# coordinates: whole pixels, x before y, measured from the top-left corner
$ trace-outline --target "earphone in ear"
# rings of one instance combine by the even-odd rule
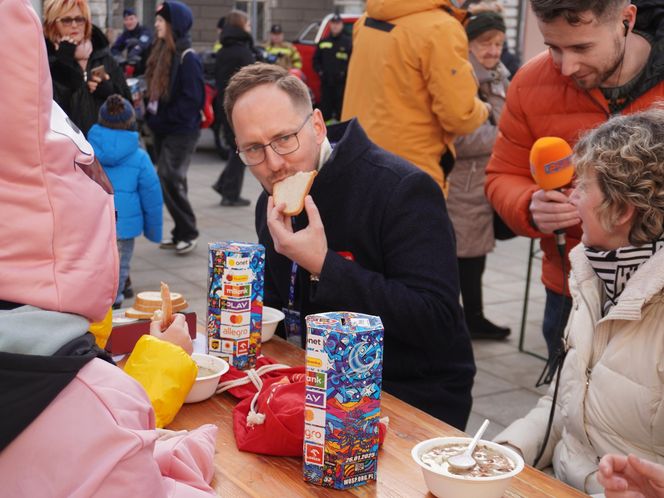
[[[624,31],[624,35],[625,37],[628,35],[629,31],[629,21],[627,20],[623,20]]]

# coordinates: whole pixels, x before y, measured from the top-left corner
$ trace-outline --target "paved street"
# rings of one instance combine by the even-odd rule
[[[489,319],[499,324],[511,327],[512,333],[508,340],[501,342],[477,341],[473,343],[478,370],[473,391],[474,405],[467,431],[474,432],[486,417],[492,420],[486,435],[492,437],[513,420],[527,413],[545,389],[535,389],[534,384],[544,365],[542,360],[518,351],[518,346],[528,258],[529,240],[519,238],[500,243],[488,259],[484,280],[485,313]],[[256,241],[254,226],[254,204],[262,188],[250,173],[246,173],[243,196],[253,201],[250,207],[238,208],[220,207],[220,198],[210,187],[223,167],[214,150],[211,131],[203,130],[199,146],[189,173],[189,189],[201,234],[198,247],[188,255],[178,256],[172,251],[159,250],[158,246],[142,238],[137,240],[131,274],[135,291],[159,289],[159,282],[163,280],[168,283],[173,291],[183,293],[198,317],[199,322],[204,323],[206,308],[207,242],[229,240]],[[537,258],[534,262],[524,345],[526,350],[542,354],[547,351],[541,333],[541,321],[544,305],[544,291],[539,279],[541,262]],[[164,211],[164,235],[168,235],[172,226],[169,215]]]

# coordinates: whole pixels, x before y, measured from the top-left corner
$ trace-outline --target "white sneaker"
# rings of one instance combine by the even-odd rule
[[[176,248],[177,242],[176,242],[172,239],[163,239],[160,244],[159,247],[161,249],[171,250]]]
[[[197,245],[197,238],[189,241],[178,241],[175,247],[176,254],[183,255],[188,253],[194,250]]]

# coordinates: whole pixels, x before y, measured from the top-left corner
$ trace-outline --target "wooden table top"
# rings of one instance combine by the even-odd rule
[[[384,392],[381,401],[381,417],[390,416],[389,428],[385,442],[378,454],[378,481],[344,491],[328,489],[303,482],[302,462],[300,458],[267,456],[239,451],[236,446],[232,428],[232,410],[237,402],[230,394],[223,393],[203,402],[184,405],[168,429],[193,429],[205,423],[213,423],[219,426],[215,459],[215,476],[212,484],[217,493],[224,497],[307,497],[311,496],[322,497],[357,496],[405,497],[434,496],[429,494],[420,469],[412,459],[410,453],[413,446],[423,440],[439,436],[466,435],[456,429]],[[512,482],[505,494],[504,498],[577,497],[587,496],[531,467],[526,467]],[[304,361],[304,351],[275,336],[270,342],[263,344],[263,353],[286,365],[302,365]]]

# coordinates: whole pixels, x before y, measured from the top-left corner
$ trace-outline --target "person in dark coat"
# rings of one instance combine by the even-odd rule
[[[165,204],[175,224],[170,237],[162,241],[160,249],[174,249],[177,255],[184,255],[195,249],[199,233],[197,229],[195,214],[188,198],[187,173],[200,132],[201,112],[204,104],[205,94],[202,63],[192,47],[189,32],[193,24],[193,16],[190,8],[183,3],[173,0],[163,2],[156,13],[155,28],[156,36],[147,64],[146,76],[148,101],[146,117],[147,123],[153,134],[158,174],[161,182]]]
[[[76,126],[86,135],[90,127],[96,123],[99,110],[109,95],[117,93],[131,101],[131,95],[121,70],[110,53],[108,40],[99,28],[92,24],[89,6],[85,0],[80,0],[74,3],[63,0],[46,0],[43,5],[44,15],[43,26],[53,86],[53,97]]]
[[[229,207],[248,206],[250,201],[240,196],[242,187],[245,166],[238,156],[235,150],[235,136],[222,108],[226,86],[231,77],[242,67],[256,62],[256,58],[247,15],[243,11],[234,10],[226,17],[222,34],[220,39],[222,47],[217,54],[215,64],[215,82],[217,90],[218,115],[224,132],[225,141],[232,150],[226,166],[212,188],[222,196],[221,205]]]
[[[235,129],[239,154],[265,189],[256,204],[256,228],[259,242],[266,247],[265,305],[285,309],[289,341],[304,335],[306,315],[343,309],[381,317],[385,332],[382,388],[387,392],[463,430],[471,409],[471,391],[475,369],[470,339],[459,302],[459,284],[453,232],[440,189],[427,173],[372,143],[356,119],[327,128],[319,109],[313,109],[306,84],[277,65],[256,64],[242,68],[227,85],[225,109]],[[275,206],[272,194],[275,183],[300,171],[318,171],[305,204],[305,211],[293,218],[284,214],[284,203]]]
[[[330,34],[318,43],[313,59],[313,66],[321,81],[321,97],[320,108],[326,121],[334,119],[340,120],[343,101],[344,90],[349,61],[352,50],[352,38],[344,33],[344,24],[340,14],[335,14],[330,23]]]
[[[141,25],[134,9],[128,8],[123,10],[123,18],[124,30],[116,40],[111,48],[111,53],[115,56],[126,56],[127,65],[134,68],[130,75],[138,75],[144,73],[145,60],[150,46],[152,42],[152,33],[148,27]]]

